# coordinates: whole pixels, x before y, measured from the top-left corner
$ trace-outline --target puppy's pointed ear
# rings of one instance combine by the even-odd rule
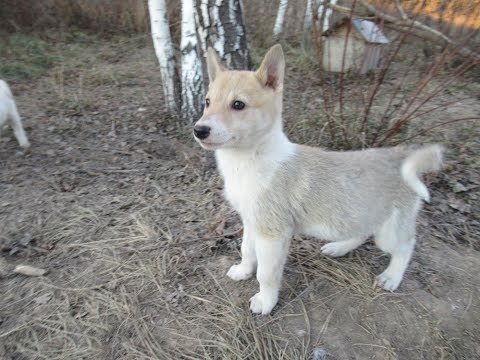
[[[220,60],[215,50],[211,47],[209,47],[207,51],[207,69],[209,78],[209,82],[212,83],[220,71],[221,72],[225,70],[225,69]]]
[[[285,62],[284,55],[281,45],[277,44],[272,47],[265,56],[260,67],[256,72],[256,76],[264,87],[269,87],[275,90],[283,90],[283,83],[285,66]]]

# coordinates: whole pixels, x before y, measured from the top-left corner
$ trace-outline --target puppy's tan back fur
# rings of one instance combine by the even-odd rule
[[[423,164],[413,163],[414,176],[419,182],[417,174],[436,169],[439,165],[438,155],[440,150],[436,145],[415,149],[410,148],[374,149],[362,151],[338,152],[324,151],[318,148],[299,145],[294,156],[277,168],[271,184],[259,197],[257,204],[259,216],[257,220],[258,228],[266,237],[277,238],[285,228],[293,226],[297,233],[320,236],[331,241],[339,241],[355,237],[366,238],[376,233],[395,208],[402,212],[411,210],[419,202],[419,195],[402,175],[402,167],[412,159],[416,159],[419,154],[424,155]],[[322,224],[329,233],[321,234],[312,230],[318,224]],[[425,153],[425,149],[432,150]]]

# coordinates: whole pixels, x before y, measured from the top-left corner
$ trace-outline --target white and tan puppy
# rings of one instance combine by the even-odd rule
[[[224,179],[226,197],[241,216],[244,227],[243,241],[241,247],[242,259],[240,264],[231,267],[227,275],[234,280],[248,279],[255,271],[261,290],[250,299],[250,307],[253,313],[269,314],[277,302],[283,270],[291,238],[295,233],[313,236],[329,241],[321,250],[325,255],[342,256],[360,245],[373,235],[377,246],[391,255],[390,265],[378,277],[378,282],[384,289],[393,291],[399,286],[412,254],[415,242],[415,222],[422,200],[429,201],[429,192],[418,176],[423,172],[439,169],[442,161],[442,148],[436,144],[415,149],[403,148],[379,149],[345,152],[333,152],[291,143],[282,131],[282,95],[285,63],[282,48],[276,44],[267,54],[257,72],[227,70],[220,64],[214,51],[209,49],[207,61],[210,83],[203,116],[194,126],[194,136],[204,149],[215,150],[219,169]]]
[[[6,82],[0,79],[0,131],[5,125],[10,124],[14,131],[15,136],[20,146],[24,148],[29,148],[30,144],[25,133],[13,96]]]

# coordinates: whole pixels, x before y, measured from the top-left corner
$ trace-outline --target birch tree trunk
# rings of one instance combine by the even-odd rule
[[[178,105],[180,97],[180,93],[179,88],[180,84],[176,67],[174,54],[167,16],[167,12],[165,0],[149,0],[148,3],[151,25],[152,37],[157,58],[158,58],[164,93],[165,101],[168,111],[177,113],[179,109]]]
[[[181,46],[180,44],[182,57],[181,60],[181,92],[182,104],[181,109],[182,117],[186,119],[190,122],[196,121],[202,112],[204,100],[204,88],[201,59],[199,53],[195,22],[195,15],[194,0],[182,0]]]
[[[206,53],[207,46],[212,46],[223,60],[227,67],[237,69],[250,69],[251,65],[243,9],[243,4],[242,0],[195,0],[195,5],[197,12],[197,29],[203,53]]]
[[[332,18],[333,11],[329,8],[329,4],[335,5],[338,0],[327,0],[323,1],[315,0],[307,0],[306,12],[305,13],[303,35],[302,46],[305,51],[310,48],[312,44],[312,26],[316,26],[317,29],[320,35],[325,31],[329,29],[334,22]]]
[[[322,33],[328,30],[332,24],[333,23],[331,18],[333,13],[333,10],[327,5],[329,4],[336,5],[336,4],[338,0],[332,0],[328,1],[325,1],[325,5],[323,3],[319,5],[317,13],[319,17],[319,22],[317,25],[319,28],[320,33]]]
[[[288,5],[288,0],[280,0],[280,2],[275,22],[273,31],[274,33],[274,38],[278,41],[282,39],[283,39],[284,31],[284,23],[285,15]]]

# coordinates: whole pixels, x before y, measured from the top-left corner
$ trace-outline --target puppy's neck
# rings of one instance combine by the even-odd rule
[[[279,121],[272,130],[263,137],[255,144],[250,147],[217,149],[216,152],[216,157],[221,163],[232,162],[232,166],[241,162],[258,163],[264,163],[265,165],[283,162],[294,153],[295,144],[291,143],[284,133],[282,129],[281,121]]]
[[[278,168],[295,154],[296,145],[290,142],[282,130],[280,121],[277,126],[260,139],[250,148],[240,148],[220,149],[216,151],[216,156],[218,168],[224,180],[225,188],[225,194],[227,198],[241,215],[244,220],[249,218],[252,213],[252,207],[259,192],[268,187]]]

